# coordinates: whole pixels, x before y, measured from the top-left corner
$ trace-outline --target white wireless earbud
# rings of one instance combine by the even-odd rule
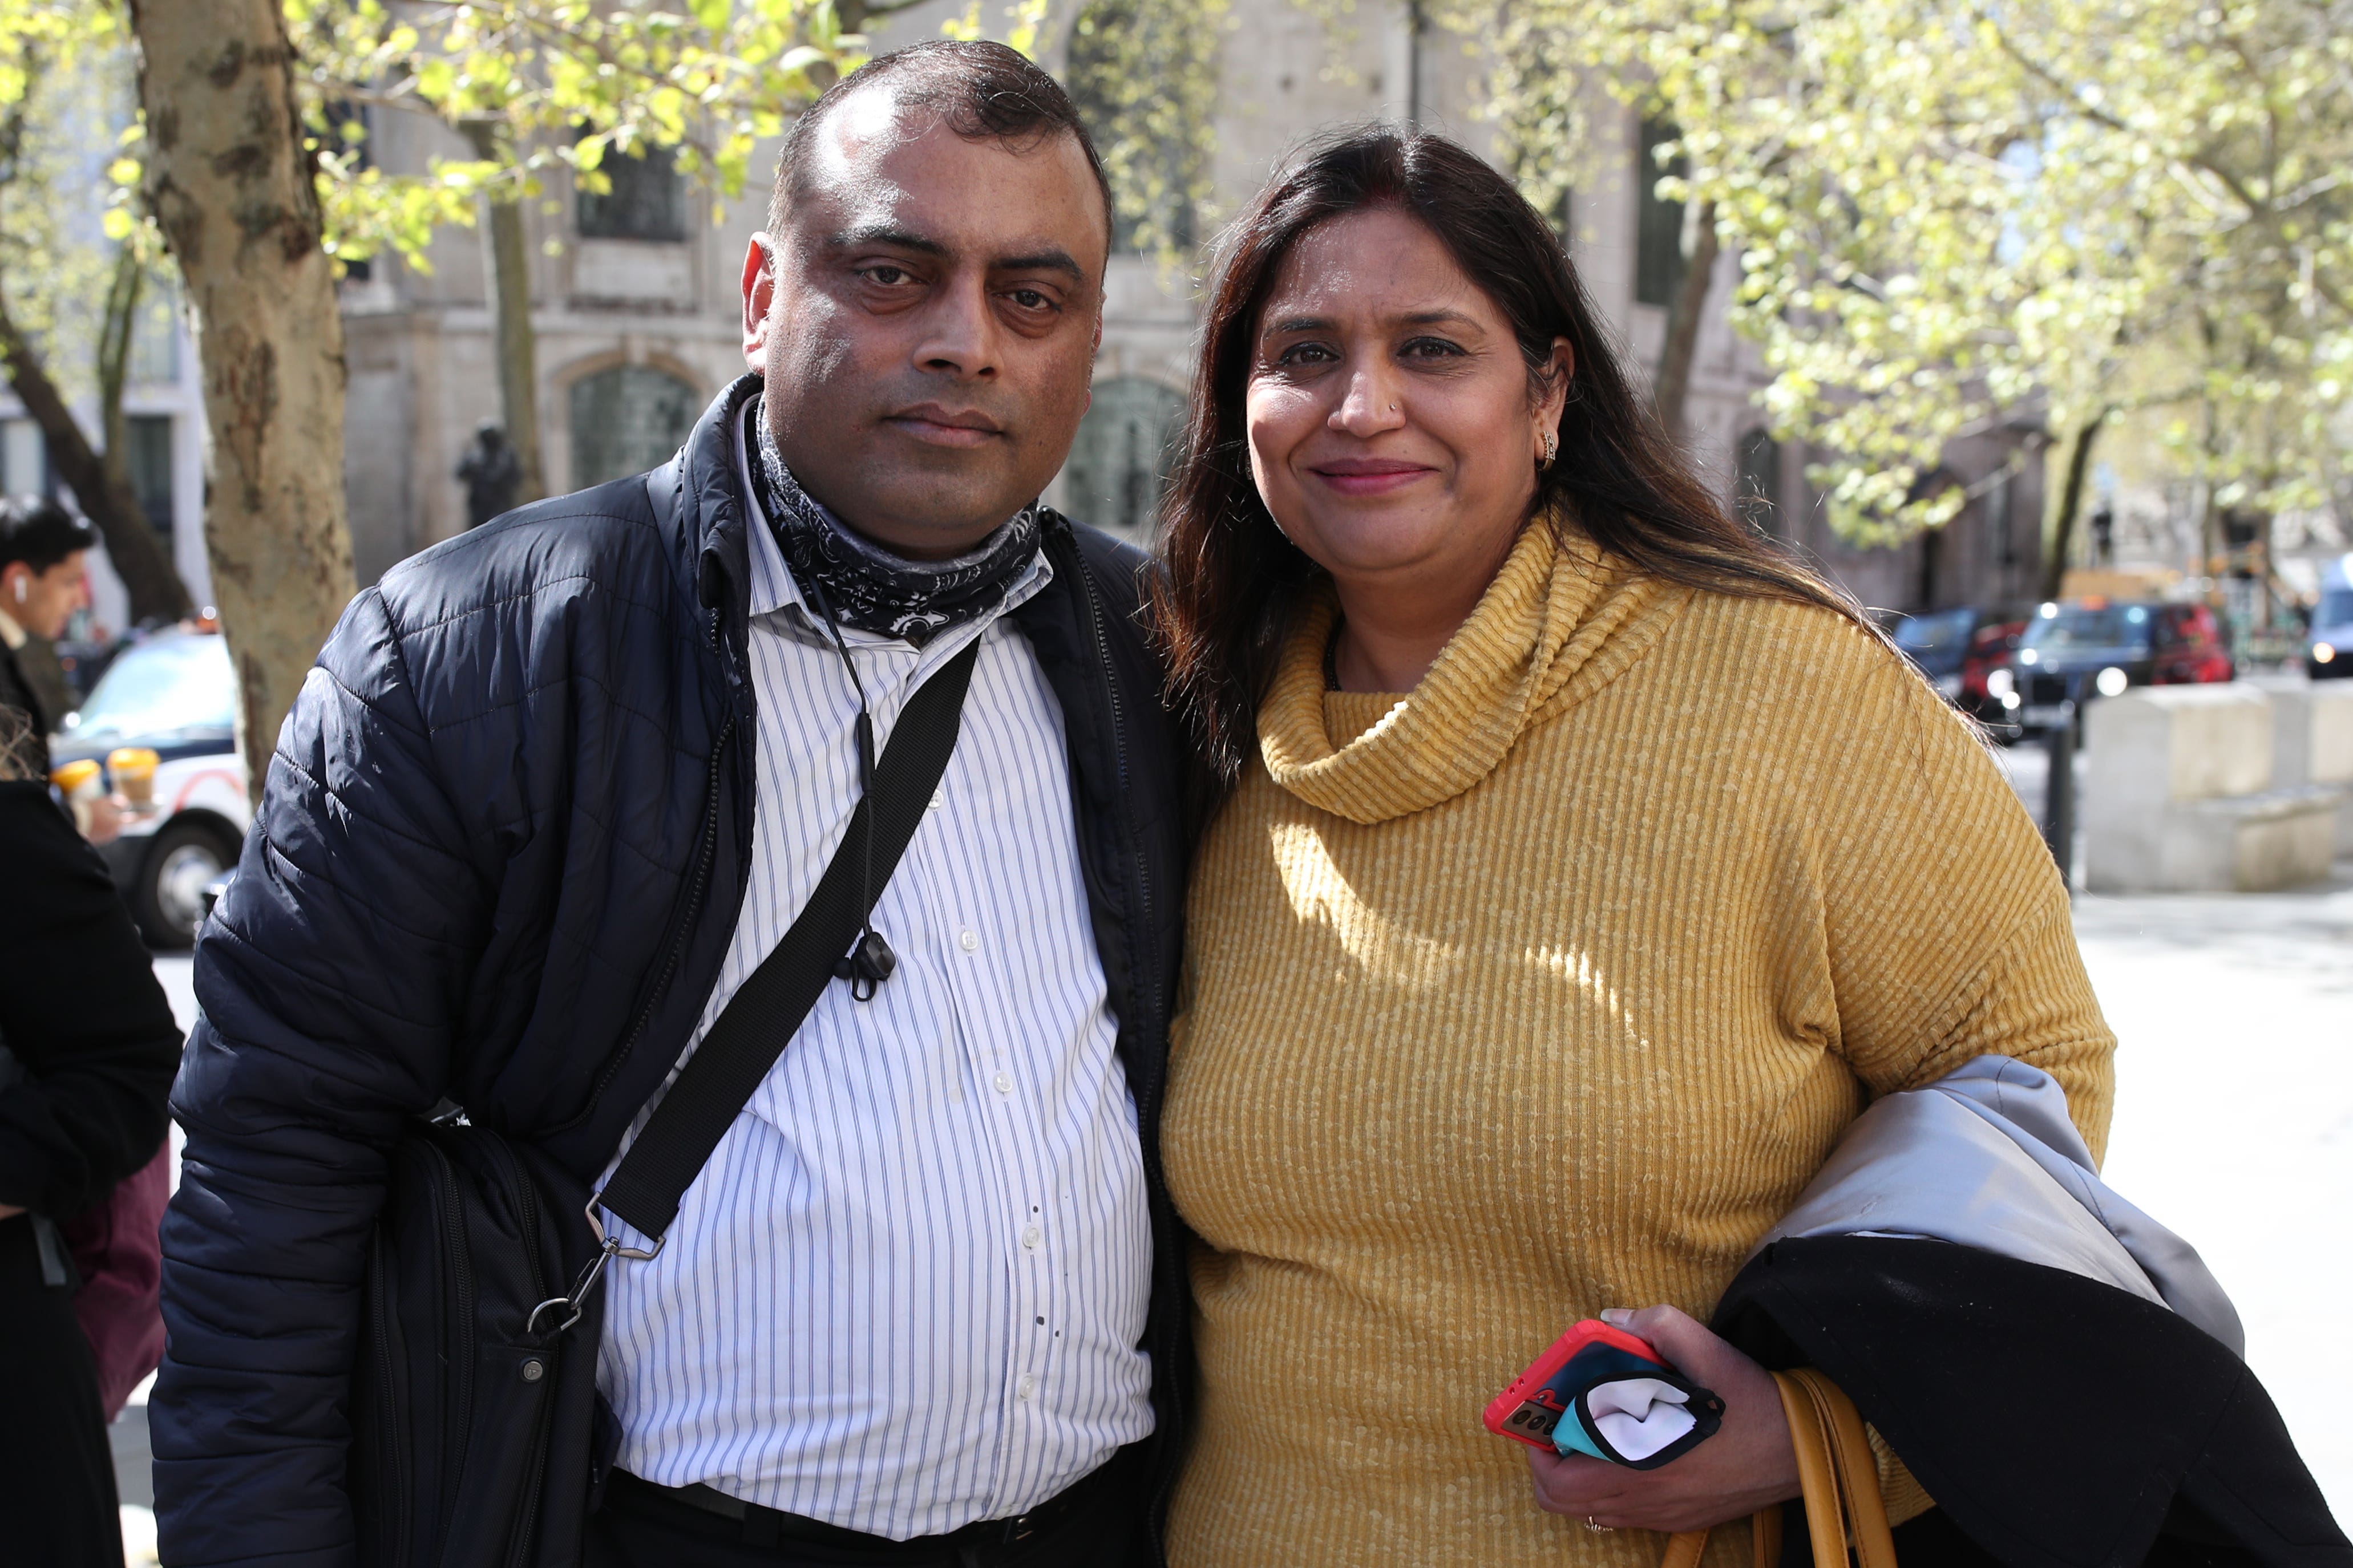
[[[27,597],[26,578],[19,576],[15,580],[15,598],[20,604],[24,603]]]

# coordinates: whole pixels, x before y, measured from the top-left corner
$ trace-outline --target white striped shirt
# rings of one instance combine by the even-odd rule
[[[700,1482],[745,1500],[898,1540],[1022,1512],[1056,1494],[1153,1429],[1145,1330],[1152,1247],[1138,1135],[1081,880],[1061,713],[1025,637],[1001,610],[913,648],[902,641],[845,631],[873,709],[878,754],[908,696],[976,637],[982,644],[946,775],[873,915],[900,964],[870,1003],[831,984],[685,1196],[659,1258],[610,1268],[599,1378],[621,1426],[620,1468],[667,1487]],[[765,528],[744,474],[752,539],[750,657],[758,708],[754,822],[749,883],[726,962],[693,1037],[696,1044],[797,916],[847,829],[855,794],[855,691]],[[1008,609],[1043,588],[1051,570],[1041,555],[1007,599]]]

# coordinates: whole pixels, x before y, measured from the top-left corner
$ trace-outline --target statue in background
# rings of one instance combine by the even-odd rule
[[[520,460],[499,421],[484,419],[476,428],[475,436],[455,470],[455,478],[467,487],[468,527],[477,527],[513,507],[522,475]]]

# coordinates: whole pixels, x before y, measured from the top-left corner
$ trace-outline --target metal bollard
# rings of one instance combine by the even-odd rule
[[[2063,717],[2047,731],[2046,741],[2049,766],[2043,828],[2044,840],[2057,865],[2063,887],[2072,889],[2072,865],[2075,822],[2075,792],[2073,771],[2079,704],[2072,700],[2063,704]]]

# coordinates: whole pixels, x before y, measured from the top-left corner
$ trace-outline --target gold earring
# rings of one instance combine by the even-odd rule
[[[1558,437],[1556,432],[1547,431],[1544,437],[1538,466],[1540,469],[1549,468],[1556,458],[1558,447]]]

